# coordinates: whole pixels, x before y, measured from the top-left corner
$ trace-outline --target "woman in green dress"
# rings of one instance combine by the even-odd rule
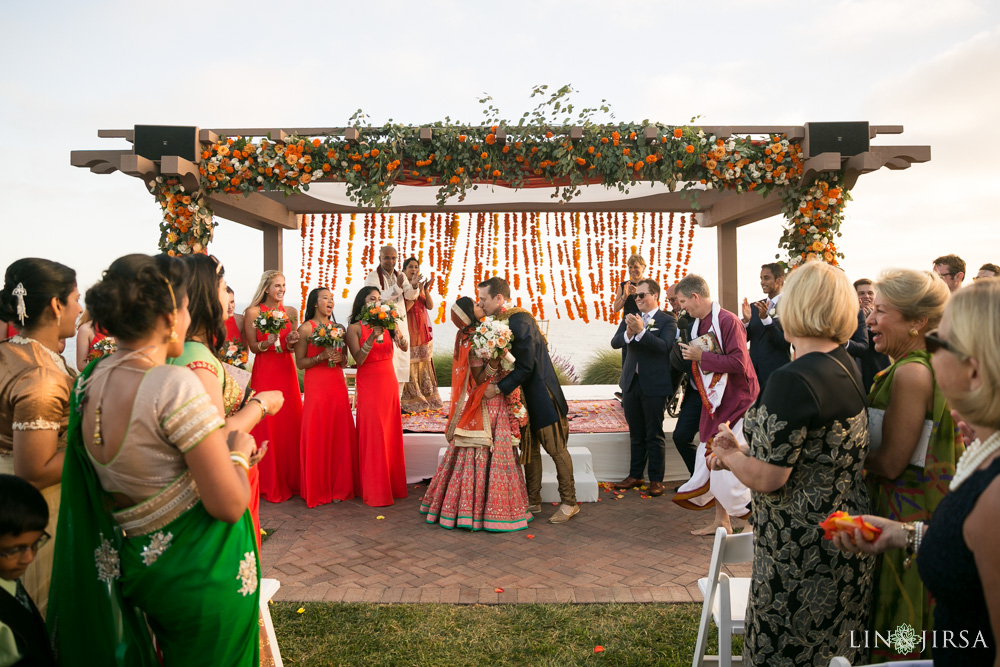
[[[248,462],[256,449],[252,437],[237,430],[225,435],[223,419],[191,369],[165,364],[167,356],[180,356],[190,321],[184,262],[165,256],[129,255],[116,260],[86,295],[97,323],[118,339],[118,352],[89,364],[73,389],[59,523],[48,622],[60,665],[159,665],[152,638],[165,666],[198,664],[254,666],[258,664],[259,561],[249,514]]]
[[[916,521],[928,522],[947,491],[964,447],[944,396],[937,384],[922,334],[938,326],[950,293],[943,281],[933,272],[897,269],[884,272],[875,286],[874,309],[867,321],[875,351],[891,356],[894,363],[876,376],[869,395],[872,447],[865,464],[873,514],[906,523]],[[903,552],[893,550],[880,557],[876,572],[872,630],[883,634],[894,631],[902,624],[908,624],[917,634],[932,630],[933,601],[924,588],[916,568],[905,569]],[[873,660],[915,659],[922,656],[916,651],[903,655],[881,646],[873,650]]]

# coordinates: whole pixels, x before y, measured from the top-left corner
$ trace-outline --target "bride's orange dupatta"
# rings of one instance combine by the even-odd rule
[[[486,406],[482,401],[488,382],[476,386],[472,377],[469,359],[471,352],[471,341],[467,337],[458,343],[452,369],[452,379],[448,426],[445,437],[459,447],[493,447],[492,430]],[[465,335],[460,331],[459,336]]]

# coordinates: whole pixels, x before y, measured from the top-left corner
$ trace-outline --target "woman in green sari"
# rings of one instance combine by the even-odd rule
[[[247,505],[249,500],[248,463],[256,448],[250,435],[232,430],[226,438],[223,419],[191,369],[166,365],[167,356],[180,356],[189,322],[184,263],[166,256],[127,255],[115,261],[98,284],[87,291],[87,302],[100,326],[118,339],[118,352],[88,365],[73,390],[59,527],[64,530],[56,549],[48,622],[60,665],[158,665],[157,649],[164,665],[258,665],[259,561]]]
[[[869,397],[872,447],[865,463],[872,514],[901,522],[928,521],[946,493],[964,446],[941,389],[937,386],[923,334],[938,326],[949,296],[949,289],[934,272],[897,269],[884,272],[875,286],[874,310],[867,321],[876,351],[890,356],[895,363],[876,375]],[[905,568],[903,551],[897,550],[882,555],[877,566],[872,631],[884,634],[905,623],[917,633],[933,630],[933,601],[924,588],[916,568]],[[872,660],[930,658],[915,651],[908,654],[895,653],[891,647],[880,646],[872,650]]]

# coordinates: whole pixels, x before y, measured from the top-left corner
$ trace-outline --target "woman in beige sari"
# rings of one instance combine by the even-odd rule
[[[20,333],[0,343],[0,472],[19,475],[41,490],[48,504],[50,520],[46,531],[55,538],[71,387],[76,374],[58,353],[60,340],[74,335],[76,320],[81,311],[74,270],[52,261],[35,258],[25,258],[16,261],[7,268],[3,289],[0,293],[0,319],[18,323]],[[55,539],[39,549],[34,564],[23,577],[24,586],[44,616],[46,610]]]

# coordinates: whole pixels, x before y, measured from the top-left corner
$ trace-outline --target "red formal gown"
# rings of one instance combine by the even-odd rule
[[[398,381],[393,363],[394,343],[386,330],[381,341],[376,342],[364,362],[359,366],[356,378],[357,420],[361,495],[364,503],[375,507],[392,505],[394,499],[406,497],[406,479]],[[361,342],[362,346],[372,334],[370,326],[362,325]]]
[[[278,390],[282,392],[284,403],[279,412],[264,419],[251,433],[259,444],[269,440],[269,449],[264,458],[258,465],[260,470],[260,495],[266,500],[272,502],[283,502],[300,492],[300,446],[299,439],[302,416],[302,400],[291,347],[287,342],[287,336],[292,331],[290,321],[279,335],[282,352],[276,352],[274,346],[266,348],[264,352],[257,351],[257,343],[266,340],[267,336],[255,330],[257,340],[254,344],[255,357],[251,377],[251,386],[255,392]],[[267,310],[261,305],[261,312]]]
[[[301,435],[301,495],[309,508],[337,500],[351,500],[359,483],[358,440],[343,371],[339,365],[329,366],[328,362],[322,361],[304,372],[304,400]],[[307,356],[311,357],[320,354],[324,349],[308,343]]]

